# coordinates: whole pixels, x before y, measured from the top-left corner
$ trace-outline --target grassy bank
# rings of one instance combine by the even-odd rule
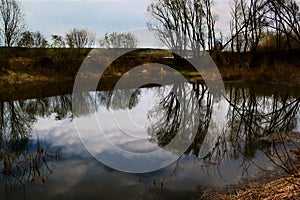
[[[0,87],[19,85],[26,84],[42,84],[55,83],[69,81],[73,81],[74,78],[65,76],[55,75],[48,76],[47,74],[35,74],[17,71],[15,71],[7,70],[6,72],[1,74],[0,77]]]
[[[78,69],[91,49],[80,50],[72,49],[31,49],[17,49],[9,50],[0,48],[1,54],[0,88],[6,89],[4,93],[11,91],[13,86],[25,84],[28,85],[40,84],[43,86],[50,83],[70,83],[60,90],[62,94],[71,92],[73,86],[71,82],[75,79]],[[240,83],[248,82],[261,83],[277,83],[298,86],[300,85],[300,63],[298,56],[300,52],[295,52],[286,53],[262,52],[255,56],[258,61],[255,67],[250,65],[252,59],[251,55],[243,55],[234,53],[220,52],[213,52],[212,56],[219,69],[223,79],[225,82]],[[97,67],[105,67],[111,64],[104,74],[107,79],[103,80],[105,89],[111,89],[115,86],[111,83],[118,81],[118,78],[126,75],[127,71],[138,65],[145,65],[145,68],[136,75],[148,77],[152,73],[166,75],[159,65],[147,65],[150,63],[158,63],[170,66],[178,71],[190,80],[201,81],[200,74],[194,71],[191,65],[183,60],[177,60],[172,58],[172,54],[167,52],[148,50],[139,51],[124,56],[111,63],[108,62],[109,58],[104,55],[110,54],[112,50],[100,50],[101,56],[93,60],[93,58],[87,62],[98,63]],[[277,174],[271,178],[267,172],[268,177],[267,182],[258,184],[251,184],[245,183],[207,191],[204,196],[206,195],[207,199],[269,199],[290,199],[299,197],[300,189],[300,167],[296,167],[294,171],[287,175]],[[39,94],[44,97],[53,95],[50,90],[52,86],[50,85],[39,90]],[[34,94],[28,96],[29,91],[36,87],[31,87],[26,92],[26,98],[35,98]],[[93,78],[94,74],[86,74],[86,79]],[[14,96],[11,100],[22,98],[19,96]],[[257,174],[257,179],[263,179],[263,176]],[[20,93],[17,89],[14,93]],[[47,90],[47,95],[43,92]],[[260,84],[258,87],[263,88]],[[271,90],[268,86],[267,90]],[[11,88],[7,87],[9,84]]]
[[[33,84],[67,81],[74,80],[78,70],[82,63],[86,58],[91,49],[73,49],[61,48],[55,49],[50,48],[44,49],[9,48],[0,48],[0,85]],[[244,82],[267,83],[278,83],[292,85],[300,85],[300,61],[298,58],[300,51],[296,50],[292,52],[260,52],[255,55],[255,59],[257,59],[256,66],[251,66],[253,55],[224,52],[212,52],[212,57],[217,65],[222,77],[225,82]],[[171,53],[167,51],[155,50],[146,49],[132,52],[121,57],[111,64],[109,61],[109,55],[116,53],[119,49],[99,49],[99,58],[90,62],[96,62],[101,67],[111,66],[105,72],[104,76],[109,77],[116,77],[124,75],[127,71],[138,65],[146,65],[150,63],[158,63],[170,66],[191,80],[201,80],[201,75],[194,71],[193,67],[187,62],[183,60],[173,59]],[[161,73],[160,67],[155,68],[151,65],[151,69],[147,69],[140,73],[142,75],[152,73]]]
[[[3,46],[0,50],[0,87],[24,84],[37,84],[52,83],[73,80],[80,65],[90,50],[91,49],[83,49],[79,50],[62,48],[56,48],[58,49],[50,48],[5,48]]]
[[[245,55],[234,53],[224,53],[221,55],[215,55],[214,58],[215,61],[219,67],[222,77],[224,81],[249,81],[259,83],[278,83],[292,85],[300,85],[300,61],[298,57],[300,53],[299,49],[289,52],[258,52],[254,59],[252,55]],[[256,65],[251,67],[251,59],[257,60]]]

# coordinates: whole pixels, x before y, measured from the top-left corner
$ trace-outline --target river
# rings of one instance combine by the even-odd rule
[[[279,85],[225,84],[226,91],[224,96],[212,96],[205,85],[184,82],[162,86],[150,86],[134,89],[101,90],[72,94],[72,84],[67,83],[39,86],[0,89],[0,199],[174,199],[198,199],[204,189],[237,183],[244,178],[252,177],[263,170],[271,170],[275,167],[289,171],[293,166],[288,164],[291,150],[299,145],[300,117],[299,109],[300,101],[298,89],[293,87]],[[74,104],[74,98],[80,99],[80,103]]]

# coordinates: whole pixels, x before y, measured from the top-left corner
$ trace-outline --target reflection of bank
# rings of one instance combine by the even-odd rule
[[[210,128],[214,105],[212,96],[208,91],[208,87],[202,84],[195,84],[183,83],[181,84],[174,84],[171,92],[161,97],[161,101],[150,110],[148,114],[149,119],[156,118],[155,122],[148,127],[148,132],[151,138],[150,141],[158,143],[159,147],[164,147],[170,143],[177,134],[181,134],[181,142],[188,141],[190,145],[183,153],[187,154],[191,153],[199,157],[201,146]],[[181,156],[180,152],[176,152],[176,149],[172,152]],[[193,129],[195,132],[195,136],[191,137]],[[181,105],[178,99],[183,99]],[[162,92],[158,92],[158,94],[163,94]],[[157,90],[165,90],[161,88]],[[179,147],[182,144],[178,143]]]
[[[151,137],[151,141],[157,143],[162,147],[166,146],[174,137],[179,131],[181,127],[188,127],[190,122],[184,118],[188,115],[190,120],[195,115],[199,116],[199,124],[195,138],[185,154],[192,154],[210,162],[218,163],[229,157],[237,158],[241,157],[246,160],[253,160],[258,151],[262,151],[266,153],[267,157],[276,156],[270,152],[278,151],[282,153],[284,147],[281,144],[295,147],[295,134],[290,134],[297,124],[297,114],[299,111],[300,100],[286,95],[282,96],[275,94],[271,96],[257,96],[254,91],[244,88],[231,88],[226,94],[225,99],[218,102],[214,102],[208,89],[205,85],[195,84],[192,86],[188,84],[183,84],[179,86],[174,85],[174,87],[182,92],[175,92],[186,98],[186,105],[178,105],[177,97],[173,92],[161,97],[161,101],[150,111],[149,117],[158,116],[156,123],[152,123],[148,130]],[[286,160],[289,157],[288,152],[283,152]],[[184,139],[189,140],[189,134],[187,134]],[[198,109],[195,111],[195,104],[198,104]],[[206,145],[209,140],[209,146]],[[192,93],[195,95],[187,95]],[[225,116],[225,120],[221,118]],[[276,139],[273,138],[276,134]]]
[[[284,150],[282,145],[286,144],[288,150],[294,144],[293,136],[297,136],[297,130],[289,134],[295,127],[299,127],[299,99],[292,95],[282,94],[285,90],[270,92],[264,95],[252,88],[228,87],[224,100],[214,102],[208,88],[201,84],[180,83],[172,85],[159,87],[132,89],[121,89],[114,91],[102,91],[82,93],[78,94],[81,100],[81,113],[73,114],[71,108],[71,95],[57,96],[49,98],[23,100],[1,103],[1,144],[0,157],[1,172],[6,171],[7,176],[1,175],[2,180],[12,180],[11,185],[20,183],[15,178],[21,171],[12,171],[13,175],[9,174],[10,169],[17,169],[16,165],[23,161],[20,169],[23,170],[33,162],[38,163],[40,174],[37,170],[31,172],[36,178],[25,176],[24,181],[33,181],[40,184],[48,169],[46,165],[59,158],[57,148],[46,148],[51,142],[55,146],[66,145],[64,152],[73,153],[79,151],[78,155],[82,153],[81,143],[72,143],[77,137],[72,128],[70,128],[69,135],[59,128],[55,132],[51,132],[55,141],[44,142],[42,136],[38,141],[31,129],[39,117],[51,117],[51,124],[56,120],[69,122],[76,118],[85,121],[86,137],[91,137],[97,128],[89,125],[90,117],[93,110],[88,109],[92,103],[97,106],[97,115],[102,115],[104,123],[109,124],[104,112],[114,112],[118,114],[122,111],[135,111],[147,113],[149,118],[149,123],[146,130],[148,135],[149,148],[139,141],[126,141],[121,137],[114,138],[122,147],[130,150],[134,148],[145,152],[153,147],[162,147],[168,144],[174,136],[180,133],[180,128],[186,124],[186,129],[193,125],[197,127],[197,134],[183,157],[204,161],[211,165],[221,164],[230,159],[245,162],[254,160],[263,151],[266,155],[276,157],[276,152]],[[203,146],[203,138],[210,136],[213,147],[203,160],[200,151]],[[99,148],[113,159],[123,159],[114,155],[107,153],[111,150],[102,143],[95,140],[94,148]],[[143,101],[146,99],[154,100],[152,106],[139,110],[144,106]],[[198,126],[186,120],[194,117],[198,116]],[[219,111],[224,111],[226,118],[221,122]],[[186,140],[190,140],[189,135],[183,135]],[[175,154],[176,150],[165,148]],[[44,157],[50,153],[55,157]],[[213,126],[207,128],[209,121]],[[34,138],[28,138],[30,132]],[[3,165],[5,159],[6,166],[5,171]],[[186,104],[178,103],[178,99]],[[17,123],[11,125],[10,120]],[[43,165],[43,158],[47,161]],[[16,116],[20,118],[11,119]],[[136,134],[133,129],[132,134]],[[198,169],[198,165],[193,167]],[[11,134],[13,129],[15,133]]]
[[[137,105],[139,101],[139,98],[141,94],[141,90],[139,89],[121,89],[119,90],[114,90],[108,91],[98,92],[99,104],[106,107],[107,109],[118,110],[131,109]]]
[[[187,83],[179,83],[171,86],[171,90],[168,92],[165,87],[159,88],[157,94],[161,94],[159,103],[149,110],[148,117],[150,121],[155,123],[150,124],[148,128],[148,133],[150,136],[150,141],[157,143],[161,147],[179,156],[186,151],[193,142],[198,140],[197,135],[199,128],[204,128],[199,124],[203,123],[202,119],[207,122],[204,126],[208,127],[210,121],[205,119],[207,118],[206,114],[210,116],[210,112],[206,110],[206,105],[199,104],[200,99],[204,99],[204,93],[200,94],[196,91],[190,88],[191,85]],[[168,146],[174,139],[178,135],[181,137],[172,145]],[[205,106],[201,110],[199,106]],[[209,99],[212,97],[206,97]]]
[[[209,163],[221,163],[223,159],[235,158],[236,159],[240,158],[251,161],[256,156],[258,152],[266,152],[269,157],[273,151],[281,151],[279,144],[285,144],[292,139],[282,141],[280,138],[287,138],[289,133],[297,126],[297,114],[299,111],[299,99],[292,96],[275,93],[262,96],[251,89],[232,87],[228,89],[223,99],[214,101],[208,87],[203,84],[177,83],[172,85],[160,87],[154,87],[149,90],[154,91],[155,97],[160,100],[146,111],[149,123],[146,130],[149,137],[150,142],[165,150],[170,152],[175,155],[180,156],[178,149],[167,147],[178,134],[182,140],[178,140],[175,146],[179,146],[189,141],[190,144],[184,153],[187,155],[193,155],[197,157],[202,158]],[[144,94],[147,89],[141,88],[137,90],[119,89],[111,92],[98,92],[99,101],[98,105],[100,105],[108,110],[120,111],[134,108],[140,104],[140,99]],[[128,147],[124,147],[126,143],[125,137],[121,137],[122,133],[120,132],[118,144],[124,139],[124,144],[118,146],[131,150],[130,143],[127,143]],[[139,99],[133,108],[130,103],[130,99]],[[193,139],[191,132],[192,129],[197,129],[196,134]],[[276,140],[271,140],[274,135],[278,135]],[[135,143],[136,147],[141,144]],[[139,98],[136,96],[138,90]],[[122,98],[117,95],[124,95]],[[118,98],[115,102],[114,98]]]
[[[290,150],[296,149],[299,144],[299,136],[293,133],[297,127],[300,102],[300,99],[287,94],[286,91],[279,91],[271,94],[271,96],[265,95],[256,95],[255,90],[251,89],[231,88],[227,99],[230,105],[230,109],[228,113],[229,118],[230,136],[232,145],[232,149],[236,149],[245,159],[250,160],[254,158],[257,154],[257,150],[261,151],[273,164],[287,172],[294,170],[295,164],[295,160],[292,159],[293,156]],[[237,153],[231,155],[237,157]]]
[[[93,49],[89,54],[87,59],[81,65],[74,84],[73,94],[73,113],[76,117],[81,111],[77,109],[82,106],[77,94],[86,91],[97,91],[98,88],[107,87],[104,80],[108,77],[113,75],[115,78],[110,83],[110,90],[118,91],[125,88],[136,89],[151,85],[159,85],[164,86],[186,82],[189,78],[187,74],[179,72],[184,68],[193,73],[200,74],[214,97],[214,99],[219,99],[224,91],[224,85],[218,69],[208,53],[199,51],[195,55],[190,50],[182,49],[179,51],[173,49],[169,51],[165,50],[151,49],[109,49],[109,53],[98,49]],[[118,160],[111,160],[107,154],[101,154],[92,147],[91,141],[84,136],[85,132],[85,124],[79,120],[74,120],[79,135],[88,151],[101,162],[111,167],[122,171],[138,173],[153,171],[160,169],[175,161],[178,157],[187,150],[196,135],[198,119],[190,119],[194,125],[177,127],[182,133],[171,131],[174,137],[167,145],[162,146],[156,151],[140,154],[130,152],[113,144],[106,135],[105,130],[96,118],[91,119],[92,126],[99,127],[99,132],[103,134],[105,140],[114,154],[118,154],[128,162],[118,163]],[[184,98],[177,99],[182,106],[186,103]],[[97,104],[90,105],[91,110],[97,111]],[[154,161],[151,165],[145,166],[144,162],[150,162]],[[133,97],[129,103],[132,108]],[[192,134],[185,138],[189,134],[184,134],[185,131]],[[172,55],[171,59],[166,56],[168,54]],[[108,103],[116,99],[108,99]],[[188,116],[183,117],[188,121]],[[103,61],[104,56],[106,58],[104,63]],[[198,114],[192,117],[197,118]],[[123,100],[119,97],[118,101]],[[125,157],[124,153],[129,154]],[[172,149],[170,152],[166,149]],[[114,128],[120,129],[118,126]],[[157,73],[156,68],[159,69]],[[164,154],[165,158],[162,158]],[[198,104],[193,105],[198,106]]]
[[[1,163],[0,168],[1,172],[0,177],[1,182],[10,187],[14,187],[22,184],[27,181],[31,181],[38,184],[42,184],[46,181],[48,174],[52,173],[53,168],[51,162],[60,158],[61,154],[60,150],[52,147],[47,141],[40,140],[39,138],[33,138],[34,134],[32,131],[32,127],[37,120],[38,117],[47,117],[55,113],[57,119],[61,119],[66,117],[71,109],[70,104],[66,103],[68,98],[62,96],[40,99],[24,100],[18,100],[5,102],[1,102],[0,107],[0,159]]]
[[[8,187],[16,187],[24,184],[29,181],[35,184],[41,185],[45,183],[48,177],[53,171],[53,161],[59,160],[61,158],[61,154],[60,149],[51,149],[50,145],[43,141],[41,141],[37,138],[36,140],[31,140],[27,139],[11,141],[10,140],[9,144],[3,144],[9,147],[2,149],[1,154],[1,159],[3,163],[1,169],[0,182],[4,183]]]

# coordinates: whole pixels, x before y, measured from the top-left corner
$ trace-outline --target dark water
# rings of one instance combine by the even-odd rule
[[[299,143],[298,133],[300,126],[299,110],[300,100],[297,88],[275,85],[227,85],[225,97],[212,97],[205,85],[200,84],[181,83],[160,87],[151,87],[136,89],[122,89],[110,91],[87,92],[80,94],[81,103],[75,114],[72,110],[72,85],[67,84],[28,88],[2,89],[0,109],[0,199],[197,199],[206,188],[236,183],[243,178],[251,177],[263,170],[269,170],[276,166],[287,171],[292,169],[293,165],[283,161],[289,161],[291,150]],[[163,158],[169,154],[178,159],[153,172],[145,173],[131,173],[121,172],[104,165],[96,159],[98,155],[106,155],[106,159],[116,160],[119,165],[126,165],[130,160],[125,153],[114,152],[98,134],[101,129],[115,146],[130,152],[145,153],[166,147],[183,127],[191,127],[196,126],[194,137],[183,136],[190,144],[183,155],[175,149],[167,149],[157,154]],[[86,150],[85,145],[92,149],[94,157]],[[90,122],[95,118],[99,126],[95,126]],[[149,161],[144,167],[151,167]]]

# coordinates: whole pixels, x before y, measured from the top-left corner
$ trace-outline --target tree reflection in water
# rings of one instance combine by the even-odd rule
[[[284,95],[277,92],[270,96],[265,95],[261,96],[256,95],[255,91],[247,88],[239,88],[231,87],[226,93],[224,97],[225,101],[215,102],[214,101],[206,86],[201,84],[184,84],[173,86],[177,90],[176,95],[172,91],[166,95],[162,92],[156,93],[161,95],[161,100],[149,113],[149,118],[158,118],[148,129],[152,142],[156,142],[159,146],[163,147],[169,143],[175,136],[180,126],[188,126],[189,120],[182,119],[181,116],[192,116],[196,112],[199,116],[199,122],[196,136],[191,145],[185,153],[194,155],[200,158],[201,147],[203,144],[205,136],[215,138],[207,138],[211,141],[215,141],[212,150],[202,158],[208,163],[219,163],[226,158],[235,159],[252,160],[255,156],[258,150],[262,151],[274,164],[278,165],[286,171],[293,169],[290,154],[286,147],[287,141],[295,141],[295,138],[289,138],[296,125],[300,102],[300,98],[294,98],[288,95]],[[226,119],[220,119],[217,112],[213,112],[215,106],[221,106],[227,112]],[[177,98],[185,98],[186,105],[180,105]],[[196,104],[198,105],[197,110],[194,109]],[[219,123],[223,120],[227,123]],[[163,88],[159,88],[158,91],[163,90]],[[215,134],[209,134],[210,131]],[[299,134],[293,134],[294,137]],[[186,95],[192,93],[194,95]]]
[[[72,95],[62,95],[46,98],[40,98],[24,100],[13,100],[0,103],[0,182],[4,182],[7,186],[12,187],[22,184],[27,181],[31,181],[40,184],[46,181],[47,176],[53,172],[52,162],[61,158],[62,153],[59,147],[51,147],[51,143],[38,139],[33,139],[34,134],[32,129],[33,125],[37,122],[38,118],[53,117],[57,120],[67,119],[71,120],[75,117],[80,117],[88,115],[96,109],[95,104],[95,99],[91,92],[84,92],[79,94],[75,94],[80,103],[75,116],[72,112]]]
[[[200,145],[205,136],[205,132],[207,131],[211,116],[211,95],[207,93],[207,88],[203,85],[201,85],[201,90],[197,84],[190,90],[188,90],[190,84],[186,83],[180,83],[174,85],[169,93],[166,94],[165,87],[158,88],[158,94],[161,100],[156,106],[149,111],[148,116],[149,121],[154,122],[153,124],[148,127],[148,134],[151,136],[150,141],[155,142],[161,147],[163,148],[170,143],[177,134],[183,134],[180,139],[189,142],[192,134],[191,132],[196,130],[197,132],[190,148],[188,148],[187,152],[193,151],[196,156],[199,152]]]
[[[116,90],[104,91],[98,92],[99,104],[100,105],[105,106],[108,110],[112,109],[113,110],[123,110],[127,109],[127,108],[131,110],[133,108],[139,103],[139,99],[141,94],[141,89],[120,89]]]
[[[293,170],[293,165],[289,147],[300,141],[294,138],[299,134],[292,131],[296,127],[299,110],[300,99],[295,97],[277,92],[266,95],[258,95],[254,89],[235,87],[228,88],[223,99],[215,99],[209,92],[209,88],[202,84],[179,83],[170,86],[156,87],[151,88],[160,101],[150,109],[147,114],[150,123],[147,129],[150,141],[163,148],[167,146],[177,134],[186,133],[196,129],[196,135],[185,153],[202,159],[207,163],[220,163],[226,159],[241,159],[245,161],[251,161],[259,151],[264,153],[274,163],[287,171]],[[26,181],[43,182],[53,170],[51,162],[59,159],[62,155],[58,148],[53,148],[48,142],[38,139],[32,140],[33,133],[32,127],[39,117],[53,117],[57,120],[70,119],[85,116],[97,110],[100,105],[110,110],[119,110],[132,109],[138,105],[143,94],[141,89],[126,89],[111,91],[101,91],[94,93],[88,92],[76,94],[80,103],[76,113],[72,113],[72,95],[64,95],[46,98],[0,102],[0,180],[9,186],[20,184]],[[211,149],[204,155],[200,152],[206,140],[213,141]],[[225,113],[223,120],[215,107],[221,107]],[[190,134],[182,135],[182,140],[190,141]],[[173,149],[166,149],[176,154],[180,153]]]
[[[287,146],[293,146],[296,148],[296,143],[299,142],[298,133],[294,134],[293,130],[297,124],[297,114],[299,111],[300,99],[291,97],[286,94],[275,93],[271,96],[257,96],[253,90],[237,88],[231,88],[229,92],[227,100],[230,105],[228,116],[229,136],[231,145],[234,153],[232,155],[236,157],[238,153],[242,155],[244,159],[250,160],[255,157],[257,150],[262,151],[271,162],[288,172],[294,169],[294,164]]]
[[[29,141],[29,139],[23,138],[25,139],[12,141],[6,144],[1,144],[2,148],[0,154],[0,158],[3,164],[1,168],[0,182],[4,182],[7,187],[15,187],[28,181],[30,181],[36,184],[43,184],[46,180],[49,174],[53,173],[53,165],[52,161],[60,159],[62,155],[60,149],[51,149],[51,146],[45,142],[43,142],[38,139],[35,141]]]
[[[48,98],[24,100],[19,100],[4,102],[0,102],[0,182],[2,182],[8,187],[14,187],[18,185],[23,184],[27,181],[31,181],[35,183],[41,184],[45,182],[48,175],[53,172],[52,162],[61,158],[61,151],[57,148],[52,148],[50,144],[46,141],[41,141],[38,137],[35,141],[32,137],[33,135],[32,127],[39,117],[47,117],[54,115],[57,120],[65,118],[71,117],[71,95],[64,95]]]

